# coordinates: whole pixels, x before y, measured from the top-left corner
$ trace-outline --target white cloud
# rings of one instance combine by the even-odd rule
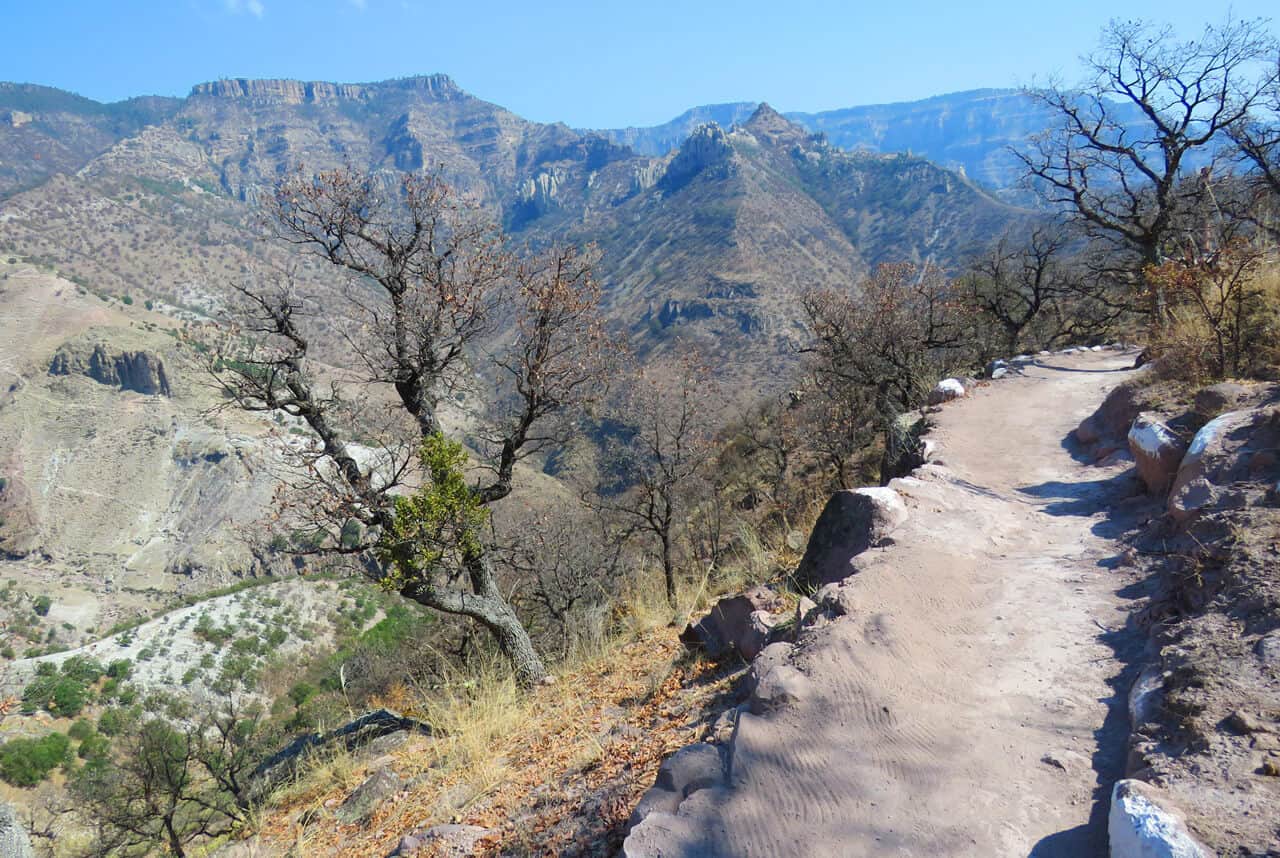
[[[262,0],[224,0],[225,7],[230,13],[235,14],[247,13],[252,15],[257,18],[262,18],[265,13],[265,7]]]

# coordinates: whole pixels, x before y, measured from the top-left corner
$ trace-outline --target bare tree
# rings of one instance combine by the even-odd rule
[[[642,373],[617,407],[616,421],[631,428],[627,438],[613,442],[606,467],[627,491],[617,495],[597,494],[589,500],[595,507],[617,514],[626,523],[627,533],[644,537],[663,572],[666,595],[672,608],[678,607],[680,539],[697,499],[704,495],[703,476],[714,452],[710,412],[717,393],[706,369],[690,356],[684,356],[667,367],[652,367]]]
[[[970,300],[983,316],[996,325],[1003,334],[1002,353],[1010,355],[1019,353],[1035,323],[1052,314],[1058,301],[1066,295],[1069,283],[1059,257],[1068,238],[1062,230],[1034,229],[1026,244],[1016,245],[1006,235],[991,250],[974,261],[964,281]]]
[[[821,388],[853,388],[858,396],[869,398],[876,413],[888,420],[919,405],[948,364],[971,347],[969,308],[960,298],[956,288],[936,266],[881,265],[850,294],[821,289],[804,295],[803,305],[814,340],[804,351],[809,357],[809,370]]]
[[[1236,146],[1237,159],[1245,164],[1248,170],[1247,180],[1253,191],[1252,203],[1272,212],[1280,201],[1280,125],[1276,122],[1280,113],[1280,54],[1273,60],[1277,70],[1272,74],[1270,91],[1266,95],[1263,114],[1247,117],[1230,128],[1229,133]],[[1280,229],[1273,216],[1263,222],[1274,237],[1280,237]]]
[[[1058,114],[1062,124],[1036,139],[1028,151],[1016,153],[1049,202],[1065,207],[1091,236],[1110,245],[1107,273],[1131,290],[1126,295],[1109,282],[1107,299],[1127,309],[1161,315],[1166,306],[1158,290],[1148,307],[1137,302],[1142,266],[1160,264],[1177,232],[1179,212],[1201,187],[1181,181],[1189,172],[1188,157],[1199,150],[1207,152],[1223,141],[1226,130],[1243,122],[1278,78],[1276,68],[1257,74],[1258,63],[1268,59],[1276,44],[1259,21],[1227,21],[1222,27],[1208,26],[1199,39],[1178,42],[1170,29],[1135,21],[1113,21],[1105,28],[1100,49],[1084,59],[1093,75],[1080,89],[1051,88],[1028,91]]]
[[[345,169],[310,177],[300,174],[280,183],[270,203],[270,221],[281,239],[313,252],[347,277],[337,298],[309,296],[292,280],[243,284],[236,335],[215,358],[221,388],[244,410],[282,412],[304,421],[316,442],[302,452],[304,477],[292,488],[315,531],[316,550],[363,554],[364,575],[429,608],[470,618],[490,631],[523,686],[543,678],[546,669],[499,583],[491,548],[489,507],[511,495],[517,463],[561,439],[561,418],[593,396],[604,371],[607,348],[598,312],[599,290],[592,276],[592,257],[572,247],[553,247],[530,259],[517,258],[493,222],[455,197],[437,176],[406,176],[390,190],[376,177]],[[438,410],[444,397],[456,391],[478,369],[493,387],[491,418],[481,433],[486,443],[483,479],[474,479],[463,446],[446,438]],[[378,390],[389,391],[387,415],[377,427],[378,449],[370,456],[353,443],[356,410],[368,413]],[[316,357],[344,353],[358,372],[359,397],[348,396]]]

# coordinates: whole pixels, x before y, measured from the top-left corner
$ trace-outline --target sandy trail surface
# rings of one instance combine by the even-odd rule
[[[1110,784],[1122,774],[1127,721],[1124,702],[1133,674],[1127,665],[1142,643],[1124,630],[1131,573],[1118,565],[1113,537],[1124,523],[1113,509],[1135,490],[1129,466],[1096,467],[1075,460],[1067,435],[1129,371],[1134,355],[1105,352],[1043,358],[1022,377],[998,381],[942,408],[930,438],[940,446],[939,461],[892,485],[903,495],[912,516],[893,536],[895,544],[862,554],[845,586],[854,613],[802,635],[792,663],[807,676],[800,701],[765,715],[740,714],[730,753],[727,787],[694,791],[674,816],[653,817],[631,835],[626,854],[673,856],[1106,856],[1105,822]]]

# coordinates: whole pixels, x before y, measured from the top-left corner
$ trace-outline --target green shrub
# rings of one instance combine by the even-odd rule
[[[54,768],[70,761],[70,741],[67,736],[60,733],[51,733],[40,739],[14,739],[0,746],[0,778],[12,785],[20,787],[33,787],[43,781]]]
[[[95,733],[93,723],[84,718],[76,720],[69,729],[67,735],[72,739],[76,741],[82,742]]]
[[[107,737],[98,733],[93,733],[84,739],[79,746],[77,754],[83,760],[98,760],[105,759],[110,755],[111,743]]]
[[[98,732],[106,736],[118,736],[129,726],[133,719],[128,711],[119,707],[110,707],[103,711],[98,721]]]
[[[73,656],[65,661],[62,666],[61,672],[63,676],[77,680],[87,685],[94,684],[106,671],[98,661],[84,656]]]
[[[126,658],[124,659],[114,660],[106,667],[106,675],[112,679],[123,680],[128,678],[131,672],[132,664],[130,660]]]
[[[130,294],[127,293],[123,295],[121,301],[126,305],[132,305],[134,302],[134,300]]]
[[[34,600],[33,607],[35,614],[42,617],[47,616],[52,605],[52,600],[50,596],[46,595],[41,595]]]
[[[85,684],[73,678],[65,677],[57,682],[53,689],[50,711],[60,716],[67,717],[76,717],[90,700],[91,693]]]

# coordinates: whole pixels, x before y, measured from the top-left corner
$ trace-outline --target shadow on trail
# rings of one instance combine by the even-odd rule
[[[1129,733],[1128,693],[1141,667],[1145,644],[1144,635],[1127,623],[1116,629],[1103,629],[1095,638],[1110,649],[1120,669],[1107,679],[1109,694],[1100,700],[1108,709],[1102,726],[1094,731],[1094,751],[1090,760],[1095,778],[1089,822],[1042,838],[1031,850],[1028,858],[1105,858],[1109,853],[1107,826],[1111,791],[1115,781],[1124,777]],[[1132,467],[1120,473],[1077,481],[1053,481],[1017,488],[1019,494],[1044,502],[1040,509],[1048,515],[1095,519],[1090,528],[1095,535],[1114,541],[1142,524],[1153,511],[1142,495]],[[1077,462],[1092,464],[1092,458],[1085,458],[1070,434],[1061,443]],[[1136,596],[1132,587],[1117,579],[1114,593],[1126,599]],[[1097,562],[1102,571],[1120,566],[1116,556]]]
[[[1058,365],[1037,361],[1032,364],[1038,368],[1059,372],[1098,375],[1129,372],[1133,370],[1133,365],[1127,364],[1119,367],[1107,368],[1092,368],[1071,367]]]

